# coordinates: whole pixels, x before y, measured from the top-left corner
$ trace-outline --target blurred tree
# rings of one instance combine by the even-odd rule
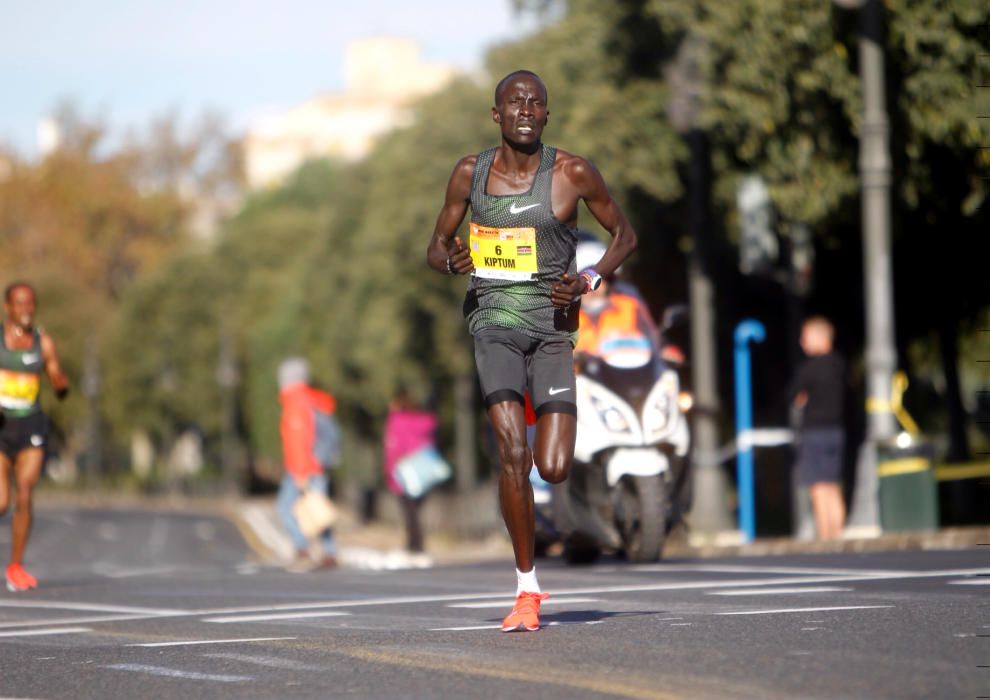
[[[77,388],[65,405],[47,401],[57,426],[67,434],[73,452],[87,447],[73,436],[81,430],[83,416],[92,410],[83,399],[84,388],[100,393],[105,410],[112,414],[114,398],[103,393],[98,376],[83,375],[100,371],[98,362],[84,363],[87,346],[102,355],[102,346],[121,303],[134,281],[186,244],[189,217],[202,191],[196,187],[235,188],[238,182],[236,150],[215,120],[208,119],[187,138],[180,138],[174,118],[162,119],[146,138],[131,138],[122,144],[111,144],[101,123],[81,116],[70,104],[60,105],[53,119],[55,138],[51,152],[35,163],[9,156],[5,175],[0,178],[0,274],[5,284],[16,279],[30,280],[39,289],[39,320],[57,340],[63,363]],[[122,362],[120,354],[104,356],[104,366]]]

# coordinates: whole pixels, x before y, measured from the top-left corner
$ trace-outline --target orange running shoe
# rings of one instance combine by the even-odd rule
[[[510,632],[522,629],[533,631],[540,629],[539,615],[540,602],[550,597],[548,593],[523,592],[519,595],[511,612],[502,622],[502,632]]]
[[[8,590],[14,592],[23,591],[37,587],[37,580],[23,568],[22,564],[16,563],[11,563],[6,570],[6,582]]]

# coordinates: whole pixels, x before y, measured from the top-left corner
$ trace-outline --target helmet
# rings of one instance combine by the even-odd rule
[[[591,240],[579,240],[576,250],[576,267],[579,272],[597,264],[606,251],[607,247],[597,239]]]

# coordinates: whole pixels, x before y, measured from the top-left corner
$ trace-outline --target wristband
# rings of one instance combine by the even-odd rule
[[[579,273],[586,281],[586,287],[583,293],[596,290],[601,286],[602,278],[594,268],[587,268]]]
[[[446,270],[448,274],[452,275],[456,274],[452,266],[451,262],[451,258],[448,256],[446,260]]]

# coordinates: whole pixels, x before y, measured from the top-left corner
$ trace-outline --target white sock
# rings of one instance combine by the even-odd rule
[[[517,596],[524,592],[540,593],[541,591],[536,575],[535,566],[529,572],[523,572],[516,568],[517,580]]]

